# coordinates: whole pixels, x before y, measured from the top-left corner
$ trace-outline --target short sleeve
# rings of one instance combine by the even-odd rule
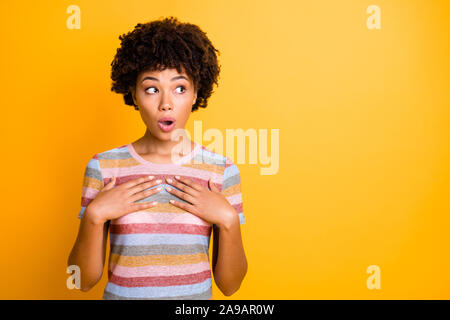
[[[78,218],[82,218],[87,206],[93,200],[97,194],[104,186],[103,181],[102,174],[99,162],[97,155],[94,155],[89,161],[85,169],[84,174],[81,196],[81,208],[79,213]]]
[[[223,194],[239,215],[240,224],[245,224],[245,218],[243,214],[243,202],[241,190],[241,181],[240,172],[237,166],[228,158],[226,160],[221,192]]]

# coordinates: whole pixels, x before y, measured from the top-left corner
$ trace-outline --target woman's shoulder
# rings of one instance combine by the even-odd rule
[[[99,160],[112,159],[116,159],[125,157],[129,157],[128,146],[129,145],[126,144],[105,150],[99,152],[94,154],[93,158]]]
[[[100,172],[102,171],[102,168],[104,168],[106,162],[106,167],[109,167],[112,163],[116,166],[120,164],[123,161],[114,161],[112,162],[108,160],[119,160],[130,161],[127,159],[132,157],[129,153],[127,145],[123,145],[105,150],[92,154],[88,160],[87,167]]]
[[[195,160],[201,161],[201,163],[204,163],[208,165],[214,165],[222,167],[224,169],[234,164],[232,160],[227,156],[220,153],[214,151],[210,148],[203,145],[202,144],[200,150],[195,156]]]

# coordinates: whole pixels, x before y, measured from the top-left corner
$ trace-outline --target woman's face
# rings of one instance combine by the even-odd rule
[[[197,98],[197,94],[194,90],[194,84],[182,68],[182,74],[178,73],[176,69],[166,69],[162,71],[147,71],[143,72],[138,76],[134,92],[132,92],[134,103],[138,106],[141,116],[147,128],[153,136],[161,140],[171,140],[172,134],[176,129],[184,129],[187,121]],[[170,117],[173,121],[172,124],[162,122],[162,118]]]

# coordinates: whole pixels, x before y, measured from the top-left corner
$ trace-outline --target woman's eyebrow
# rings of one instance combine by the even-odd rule
[[[147,76],[146,77],[142,79],[142,82],[146,80],[154,80],[159,82],[159,79],[155,78],[156,77]],[[184,79],[188,81],[188,80],[185,76],[179,75],[181,76],[177,76],[171,79],[171,81],[173,81],[179,79]]]

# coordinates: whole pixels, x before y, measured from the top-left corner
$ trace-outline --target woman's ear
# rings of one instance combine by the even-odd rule
[[[196,102],[197,96],[197,91],[194,96],[194,99],[192,104],[193,106]]]

